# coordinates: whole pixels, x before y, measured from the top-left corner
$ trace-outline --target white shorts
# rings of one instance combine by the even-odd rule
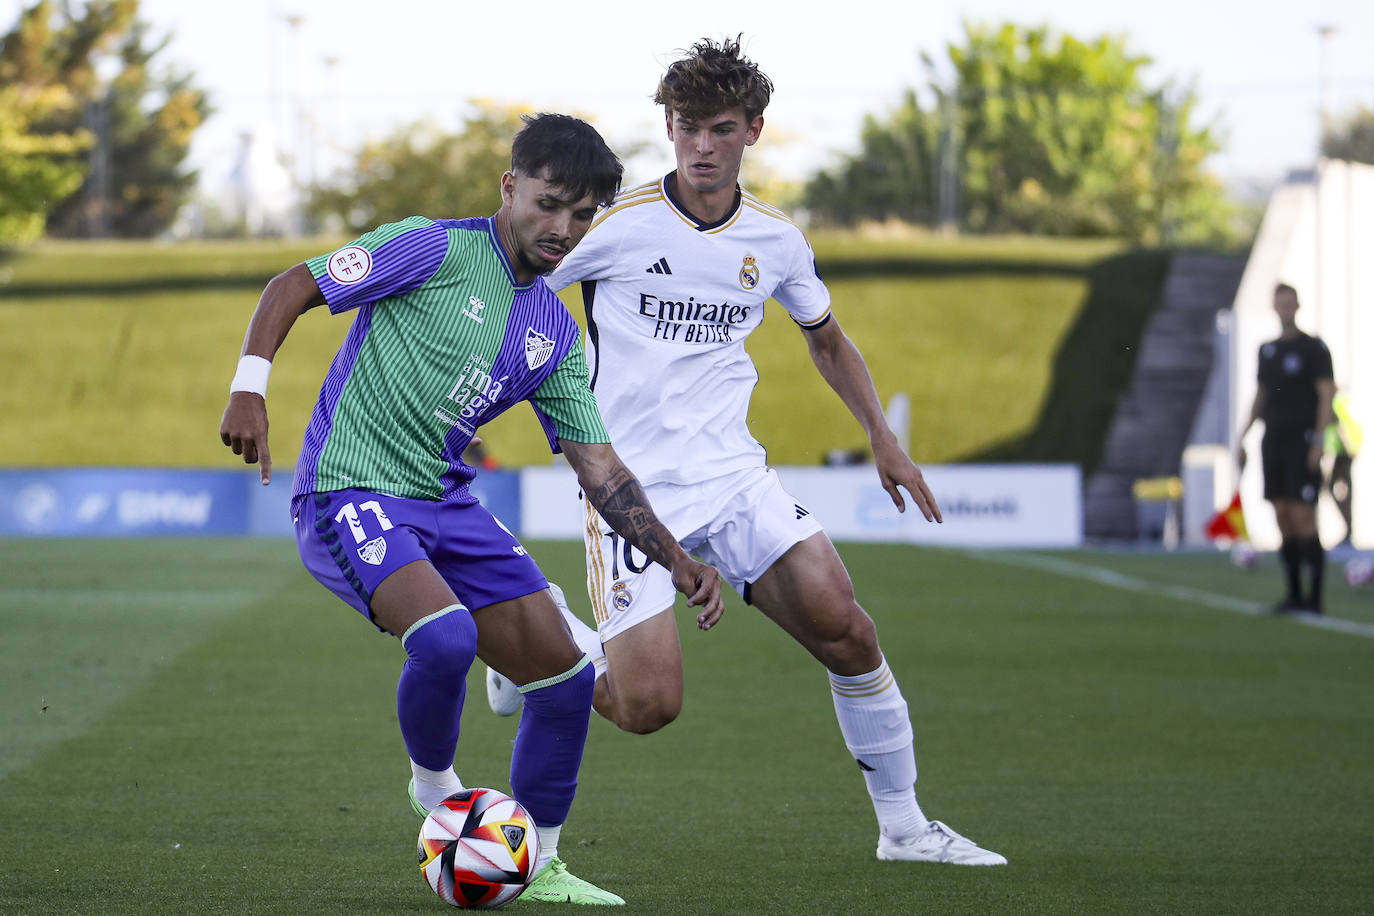
[[[730,585],[748,601],[747,588],[793,545],[823,530],[812,514],[786,491],[772,468],[749,469],[696,485],[652,484],[644,488],[655,514],[689,553],[716,567]],[[588,574],[588,590],[598,631],[603,642],[673,606],[677,596],[669,571],[649,560],[610,529],[596,511],[584,500],[585,515],[584,542]]]

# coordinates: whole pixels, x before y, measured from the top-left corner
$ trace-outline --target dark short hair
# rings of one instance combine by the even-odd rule
[[[769,103],[773,86],[771,80],[750,60],[743,56],[739,37],[723,40],[718,44],[706,38],[698,42],[682,58],[671,64],[659,84],[654,96],[655,103],[664,105],[668,114],[677,113],[690,120],[697,120],[727,109],[742,107],[749,120],[761,115]]]
[[[577,118],[561,114],[541,113],[522,117],[524,125],[514,138],[511,150],[511,170],[524,175],[540,176],[579,199],[590,194],[600,206],[608,204],[618,192],[623,174],[623,164],[591,125]]]
[[[1291,293],[1296,300],[1298,297],[1297,290],[1292,285],[1281,282],[1276,284],[1274,290],[1274,294],[1277,295],[1284,292]]]

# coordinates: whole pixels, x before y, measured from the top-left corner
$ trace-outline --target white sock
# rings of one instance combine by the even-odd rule
[[[605,654],[598,632],[573,613],[570,609],[561,588],[550,582],[549,589],[559,609],[571,632],[575,643],[580,650],[591,658],[599,673],[605,670]]]
[[[857,676],[829,675],[836,714],[846,745],[861,767],[883,837],[902,839],[925,831],[929,823],[917,802],[914,787],[917,776],[912,729],[907,705],[885,659],[878,669],[868,674]]]
[[[448,796],[465,788],[452,767],[438,771],[425,768],[411,760],[416,799],[427,809],[432,809]]]
[[[547,827],[536,825],[536,832],[539,838],[540,849],[534,872],[536,874],[553,858],[557,856],[559,839],[561,834],[562,825]]]

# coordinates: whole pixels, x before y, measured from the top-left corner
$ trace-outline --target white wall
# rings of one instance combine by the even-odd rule
[[[1368,432],[1374,422],[1374,167],[1324,159],[1320,167],[1320,199],[1311,175],[1293,179],[1278,188],[1272,196],[1234,302],[1231,439],[1248,413],[1255,395],[1258,351],[1261,344],[1276,337],[1280,328],[1272,307],[1274,284],[1284,281],[1298,290],[1300,306],[1296,321],[1303,330],[1321,337],[1332,351],[1334,375],[1338,388],[1350,394],[1357,415]],[[1263,426],[1257,423],[1245,441],[1251,459],[1241,479],[1241,491],[1252,542],[1262,549],[1275,549],[1280,541],[1271,508],[1263,501],[1259,449]],[[1366,549],[1374,544],[1374,458],[1368,454],[1353,463],[1354,545]],[[1325,498],[1318,511],[1323,539],[1329,546],[1343,534],[1343,525],[1333,505]],[[1229,501],[1229,494],[1217,494],[1220,502]]]
[[[870,465],[846,467],[776,467],[785,488],[822,523],[833,540],[919,543],[945,547],[1070,548],[1081,546],[1083,540],[1081,475],[1077,465],[952,465],[923,467],[923,474],[942,509],[943,524],[928,523],[908,499],[906,512],[899,515]],[[580,538],[584,523],[574,474],[566,467],[522,468],[520,535],[532,538]]]

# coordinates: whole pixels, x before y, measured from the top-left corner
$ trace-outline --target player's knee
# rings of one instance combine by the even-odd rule
[[[847,611],[832,618],[822,635],[821,660],[830,671],[859,674],[874,669],[881,658],[875,627],[872,620],[862,608],[851,602]]]
[[[870,616],[855,604],[855,612],[851,618],[845,641],[855,655],[876,655],[878,651],[878,643],[875,625]]]
[[[465,678],[475,658],[477,639],[477,629],[470,613],[462,606],[455,606],[417,622],[403,635],[401,642],[407,653],[409,666],[431,678],[461,683]]]
[[[639,734],[650,734],[673,722],[681,712],[682,696],[663,693],[655,693],[628,698],[616,703],[615,724],[624,731]]]

